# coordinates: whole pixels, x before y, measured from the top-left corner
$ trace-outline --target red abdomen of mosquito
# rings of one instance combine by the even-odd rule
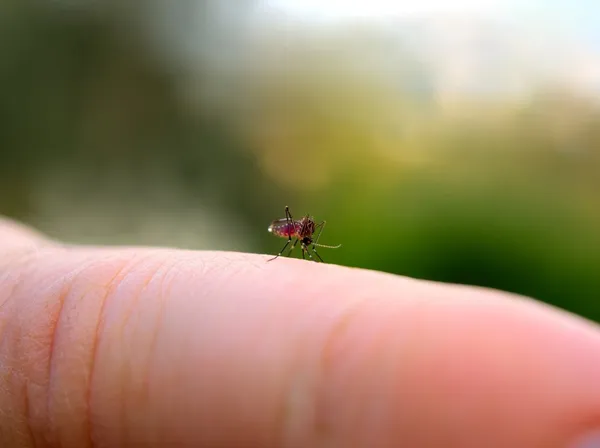
[[[293,237],[297,232],[298,228],[297,223],[291,222],[285,219],[280,220],[272,221],[272,224],[268,227],[268,231],[277,236],[282,238],[286,238]]]

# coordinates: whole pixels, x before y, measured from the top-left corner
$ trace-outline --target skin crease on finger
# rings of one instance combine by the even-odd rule
[[[16,267],[0,265],[0,446],[50,446],[73,447],[151,446],[370,447],[403,446],[414,447],[565,447],[573,438],[600,425],[600,334],[593,324],[529,300],[485,290],[423,282],[379,273],[287,259],[266,263],[267,257],[247,254],[140,249],[44,248]]]

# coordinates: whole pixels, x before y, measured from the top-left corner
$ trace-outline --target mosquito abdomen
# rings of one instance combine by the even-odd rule
[[[272,224],[268,227],[268,231],[279,237],[288,238],[295,235],[297,230],[297,224],[284,219],[281,220],[277,220],[272,222]]]

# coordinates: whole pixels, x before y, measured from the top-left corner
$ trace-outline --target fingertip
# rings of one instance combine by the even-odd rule
[[[65,291],[62,310],[57,305],[53,377],[55,417],[61,415],[66,434],[73,434],[74,405],[88,406],[95,441],[113,445],[171,441],[186,446],[279,446],[282,440],[292,446],[398,446],[447,446],[450,439],[457,446],[556,446],[584,424],[599,424],[600,395],[592,390],[600,374],[600,339],[596,326],[530,300],[490,291],[425,282],[388,274],[284,258],[268,263],[269,256],[226,252],[187,252],[168,250],[84,248],[43,258],[50,268],[37,270],[59,276],[57,265],[66,272],[85,264],[85,270]],[[38,287],[31,285],[22,292],[24,302]],[[87,376],[77,387],[71,376]],[[36,325],[32,318],[22,325]],[[30,346],[39,347],[39,337]]]

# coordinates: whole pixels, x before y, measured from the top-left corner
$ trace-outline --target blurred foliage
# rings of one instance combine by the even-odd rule
[[[172,245],[181,247],[277,252],[284,244],[265,231],[270,220],[282,217],[285,204],[296,217],[308,212],[328,221],[321,243],[343,245],[342,249],[320,251],[326,261],[436,280],[481,285],[529,295],[600,321],[600,109],[594,100],[559,87],[540,85],[536,95],[505,101],[439,98],[432,89],[427,67],[399,43],[392,53],[371,28],[358,26],[304,35],[253,25],[242,19],[252,11],[253,1],[239,3],[234,10],[216,1],[167,3],[157,1],[115,2],[39,1],[3,0],[0,9],[0,212],[21,219],[58,238],[77,242]],[[373,69],[384,59],[393,69]]]

